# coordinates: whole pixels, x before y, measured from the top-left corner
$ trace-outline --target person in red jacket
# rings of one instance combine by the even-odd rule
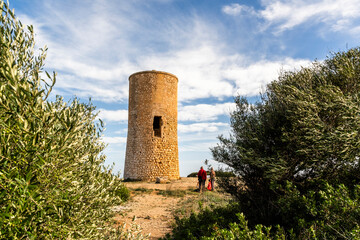
[[[198,177],[199,184],[199,188],[200,194],[204,189],[205,191],[205,183],[207,178],[207,174],[205,170],[204,170],[202,166],[201,167],[197,175]]]

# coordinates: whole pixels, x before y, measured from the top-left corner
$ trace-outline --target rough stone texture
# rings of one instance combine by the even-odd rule
[[[132,74],[129,78],[129,105],[128,130],[126,151],[124,175],[124,179],[132,179],[154,181],[158,178],[166,178],[170,180],[179,179],[178,141],[177,134],[177,88],[178,80],[176,76],[168,73],[156,71],[145,71]]]
[[[165,184],[170,182],[169,181],[167,178],[157,177],[155,181],[155,183],[161,184]]]

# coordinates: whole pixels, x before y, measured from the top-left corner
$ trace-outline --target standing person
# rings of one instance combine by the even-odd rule
[[[201,172],[202,174],[201,167],[198,173],[197,172],[198,182],[197,186],[200,193],[201,190],[201,185],[202,181]]]
[[[210,175],[211,187],[211,191],[214,191],[214,187],[216,176],[216,174],[213,168],[211,168]]]
[[[198,175],[199,187],[200,194],[205,188],[205,184],[207,176],[207,174],[205,170],[204,170],[202,166],[201,167],[197,175]]]

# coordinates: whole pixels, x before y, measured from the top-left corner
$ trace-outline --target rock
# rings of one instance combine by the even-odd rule
[[[155,183],[159,183],[162,184],[167,183],[170,181],[166,178],[161,177],[157,177]]]

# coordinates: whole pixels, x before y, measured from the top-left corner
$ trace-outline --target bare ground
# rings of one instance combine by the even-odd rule
[[[150,234],[149,239],[157,239],[165,236],[165,234],[171,232],[171,225],[174,221],[174,217],[173,213],[175,209],[177,209],[180,202],[187,198],[196,198],[198,194],[187,194],[181,197],[167,196],[158,194],[165,191],[189,190],[190,193],[196,189],[197,182],[197,178],[180,178],[182,179],[165,184],[158,184],[151,182],[126,182],[125,185],[131,190],[132,196],[128,202],[122,206],[120,206],[122,214],[120,214],[114,219],[120,224],[126,223],[128,227],[132,222],[140,226],[144,235]]]

